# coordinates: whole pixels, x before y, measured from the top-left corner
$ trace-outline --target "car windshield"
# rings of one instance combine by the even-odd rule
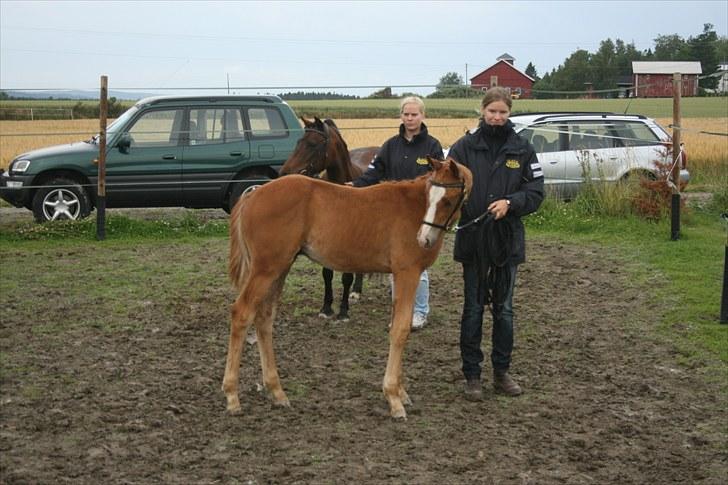
[[[135,105],[125,111],[122,115],[115,119],[112,123],[107,126],[107,139],[108,139],[116,134],[118,130],[125,126],[126,126],[128,120],[133,117],[136,112],[140,109]],[[98,133],[91,139],[87,142],[93,143],[97,143],[99,138]]]

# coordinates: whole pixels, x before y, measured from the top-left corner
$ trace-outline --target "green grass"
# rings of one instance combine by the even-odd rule
[[[531,235],[556,238],[570,244],[595,243],[609,248],[621,259],[632,276],[639,281],[659,281],[651,289],[653,297],[669,306],[659,327],[663,333],[676,340],[685,358],[705,360],[705,349],[724,363],[728,363],[728,325],[719,324],[724,255],[728,232],[717,211],[685,210],[682,215],[680,237],[676,242],[671,239],[670,221],[648,222],[633,215],[611,216],[596,214],[584,215],[577,204],[559,203],[549,198],[540,211],[525,219]]]
[[[672,98],[636,98],[632,99],[565,99],[543,100],[514,100],[513,113],[551,111],[608,111],[612,112],[640,114],[655,118],[672,117],[673,102]],[[396,117],[399,110],[399,98],[387,99],[327,100],[308,100],[288,101],[299,115],[313,115],[337,118],[357,118]],[[428,117],[478,117],[480,98],[448,98],[444,99],[426,99]],[[681,102],[682,116],[689,118],[699,117],[711,118],[728,116],[728,97],[684,97]],[[71,108],[79,101],[73,100],[0,100],[0,108]],[[120,101],[123,106],[131,106],[134,101]],[[94,105],[94,101],[84,100],[81,104]]]

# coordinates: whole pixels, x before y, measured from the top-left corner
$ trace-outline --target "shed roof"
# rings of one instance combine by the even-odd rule
[[[505,64],[529,80],[535,83],[535,79],[525,73],[504,59],[500,59],[494,64],[490,66],[474,76],[470,78],[472,85],[472,81],[494,67],[501,63]]]
[[[634,74],[671,74],[675,73],[688,74],[701,74],[702,72],[700,61],[632,61],[632,70]]]

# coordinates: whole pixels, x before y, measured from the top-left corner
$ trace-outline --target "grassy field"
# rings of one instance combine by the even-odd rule
[[[543,100],[514,100],[513,112],[572,111],[606,111],[622,113],[640,114],[655,118],[672,118],[673,102],[671,98],[636,98],[634,99],[565,99]],[[397,115],[399,106],[399,98],[387,99],[323,100],[288,101],[290,105],[301,115],[317,115],[337,118],[392,117]],[[682,115],[687,118],[728,118],[728,97],[685,97],[681,103]],[[426,99],[429,117],[462,117],[477,116],[479,107],[479,98],[471,99]],[[2,100],[0,104],[0,109],[21,108],[72,108],[78,100]],[[124,106],[131,106],[135,101],[121,101]],[[85,100],[81,104],[94,105],[95,101]]]

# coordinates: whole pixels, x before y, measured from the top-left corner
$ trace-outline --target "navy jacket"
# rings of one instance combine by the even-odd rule
[[[486,140],[481,134],[483,120],[475,132],[466,134],[455,143],[449,152],[448,156],[469,168],[473,175],[473,187],[468,201],[463,207],[459,225],[463,225],[484,213],[491,202],[504,198],[510,200],[510,207],[504,219],[510,226],[513,234],[513,244],[508,264],[519,264],[525,261],[525,230],[521,221],[521,217],[536,211],[544,199],[544,182],[543,173],[532,145],[513,131],[513,124],[508,120],[509,132],[505,141],[496,154],[490,149]],[[457,231],[453,258],[458,262],[470,264],[475,263],[475,245],[485,243],[477,240],[476,224]]]
[[[427,155],[440,159],[444,158],[442,148],[438,140],[428,134],[427,126],[422,122],[421,131],[410,142],[404,137],[405,131],[404,124],[400,125],[399,134],[391,138],[384,143],[365,173],[353,182],[354,187],[362,187],[376,184],[382,180],[400,180],[413,179],[427,172],[429,168],[426,158]]]

